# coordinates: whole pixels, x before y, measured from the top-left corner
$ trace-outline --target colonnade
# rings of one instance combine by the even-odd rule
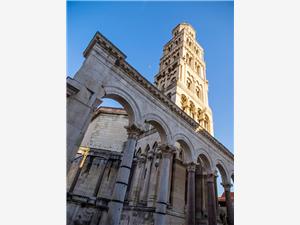
[[[203,174],[204,168],[193,162],[190,162],[186,164],[187,177],[186,196],[186,224],[191,225],[196,225],[196,200],[198,204],[199,197],[196,196],[196,177],[201,176],[201,190],[206,184],[207,201],[206,206],[208,217],[208,225],[217,225],[217,212],[218,202],[216,192],[216,174],[208,171]],[[125,198],[126,193],[129,188],[129,179],[132,168],[132,164],[136,147],[137,140],[142,131],[133,124],[125,129],[127,129],[128,138],[124,149],[121,163],[118,172],[111,200],[108,205],[108,212],[104,222],[110,225],[119,225]],[[154,225],[166,225],[167,207],[169,203],[170,188],[172,179],[168,179],[173,175],[171,169],[176,148],[173,146],[163,144],[158,146],[156,157],[160,159],[160,164],[158,180],[158,188],[154,198],[155,201]],[[148,152],[142,152],[137,162],[134,172],[131,187],[131,193],[129,193],[129,205],[135,205],[139,202],[149,203],[151,193],[148,193],[150,184],[150,179],[153,178],[151,171],[154,165],[154,150],[150,148]],[[229,225],[233,225],[233,208],[230,196],[230,189],[232,185],[228,183],[223,184],[225,192],[227,213]],[[147,172],[141,188],[140,179],[145,168]],[[201,168],[201,172],[196,175],[196,168]],[[99,186],[98,182],[94,193],[98,193]],[[70,189],[71,193],[76,184],[72,184]],[[199,200],[204,201],[204,195],[202,195]],[[201,203],[201,209],[203,208]]]
[[[109,204],[108,219],[106,224],[113,225],[117,225],[119,224],[128,182],[137,136],[136,136],[139,132],[137,128],[132,128],[128,130],[128,140],[123,155],[123,159],[118,174],[112,198]],[[159,185],[155,204],[154,225],[165,225],[166,221],[167,207],[170,193],[169,190],[171,179],[169,179],[171,170],[173,156],[176,151],[175,147],[168,145],[158,145],[158,153],[160,156],[160,171],[158,179],[158,183]],[[187,200],[186,223],[189,225],[196,225],[196,169],[197,163],[191,162],[186,165],[187,171]],[[216,175],[212,172],[206,174],[207,199],[208,221],[208,225],[217,225],[217,206],[218,202],[216,192]],[[151,173],[148,172],[143,185],[142,192],[138,195],[139,181],[140,179],[135,180],[132,187],[132,197],[130,204],[134,205],[137,201],[136,197],[140,195],[140,199],[143,203],[147,201],[148,192],[146,191],[150,181]],[[225,191],[227,211],[229,225],[233,225],[233,209],[230,197],[230,190],[231,184],[223,184]],[[147,156],[142,154],[136,166],[144,166],[149,171],[152,166],[152,160],[145,160],[148,157],[153,160],[153,150],[150,150]],[[142,174],[135,174],[135,178],[139,178]],[[135,173],[141,173],[142,170],[136,169]]]

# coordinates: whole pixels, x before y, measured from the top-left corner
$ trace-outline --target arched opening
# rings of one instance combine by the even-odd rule
[[[223,185],[229,184],[228,183],[228,177],[226,172],[222,164],[220,163],[219,162],[216,166],[216,176],[217,176],[216,180],[216,184],[217,208],[217,214],[218,218],[222,223],[226,223],[227,221],[227,215],[226,200],[225,189]]]
[[[144,147],[141,148],[144,153],[143,157],[138,158],[134,161],[136,161],[136,166],[132,169],[133,173],[132,183],[130,187],[130,193],[128,197],[128,204],[134,206],[141,205],[151,207],[155,206],[159,185],[159,180],[161,169],[160,169],[162,164],[161,155],[158,146],[170,143],[171,134],[168,126],[162,119],[159,115],[151,113],[145,115],[142,119],[144,122],[144,132],[138,140],[137,145],[141,145]]]
[[[171,168],[170,193],[170,201],[169,199],[170,204],[174,210],[180,213],[185,214],[185,210],[187,202],[187,163],[192,161],[191,149],[190,144],[188,144],[186,140],[182,139],[179,134],[176,139],[175,144],[176,151],[174,155],[173,154],[173,159]]]
[[[208,196],[207,179],[207,175],[212,172],[211,171],[211,166],[210,162],[208,158],[205,154],[201,153],[198,157],[197,161],[198,165],[196,166],[195,179],[195,186],[196,198],[195,202],[196,216],[196,224],[198,224],[207,223],[208,219]]]
[[[191,89],[192,82],[189,77],[188,79],[187,77],[187,81],[186,84],[188,89]]]
[[[149,125],[149,130],[150,128],[153,132],[158,131],[160,144],[167,144],[170,137],[170,131],[167,125],[166,124],[158,115],[154,114],[148,114],[144,116],[144,121],[146,125]]]
[[[231,191],[233,194],[232,194],[234,198],[234,175],[233,173],[230,178],[230,182],[232,186],[231,187]],[[234,199],[232,199],[232,205],[234,203]]]
[[[80,145],[81,146],[72,161],[68,172],[67,181],[68,194],[71,195],[88,196],[103,199],[110,199],[112,195],[117,175],[120,165],[124,148],[128,138],[127,131],[125,126],[130,126],[136,123],[137,117],[139,117],[139,111],[133,99],[126,95],[121,94],[122,91],[108,88],[106,91],[106,95],[101,99],[102,103],[95,107],[95,110],[92,115]]]

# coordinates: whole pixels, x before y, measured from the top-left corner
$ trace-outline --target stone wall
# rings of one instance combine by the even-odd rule
[[[100,221],[106,216],[107,210],[107,204],[111,199],[122,156],[122,148],[126,135],[124,127],[128,122],[128,118],[124,110],[109,108],[99,108],[95,114],[92,122],[89,126],[83,141],[85,145],[89,143],[91,147],[81,169],[79,167],[82,162],[83,158],[82,152],[79,151],[73,161],[68,174],[68,179],[67,188],[69,189],[76,178],[76,174],[79,173],[74,190],[68,193],[68,204],[67,215],[68,225],[72,225],[81,224],[77,221],[83,221],[82,224],[101,225]],[[120,222],[121,225],[147,225],[153,224],[154,218],[155,206],[159,185],[160,161],[157,152],[157,147],[160,142],[160,138],[158,133],[150,124],[147,129],[139,138],[136,145],[134,160],[130,174],[130,178]],[[182,225],[186,224],[187,186],[186,188],[187,173],[186,166],[184,162],[184,152],[181,149],[173,155],[170,177],[169,196],[167,211],[166,223],[172,225]],[[199,169],[196,176],[196,224],[207,224],[207,217],[205,209],[207,191]]]

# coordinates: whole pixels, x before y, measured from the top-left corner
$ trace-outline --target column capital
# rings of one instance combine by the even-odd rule
[[[125,126],[126,131],[127,129],[128,138],[137,139],[138,137],[142,132],[142,130],[138,128],[135,124],[133,124],[129,126]]]
[[[206,178],[207,176],[207,182],[214,182],[215,178],[215,173],[207,173]]]
[[[224,183],[226,184],[221,183],[221,184],[224,188],[225,191],[230,191],[230,190],[233,185],[230,183]]]
[[[188,173],[189,172],[195,172],[196,170],[196,168],[197,164],[193,162],[188,162],[190,163],[186,163]]]
[[[165,157],[171,158],[173,154],[176,150],[175,151],[175,147],[169,145],[163,144],[162,144],[158,146],[158,154],[165,158],[167,158]]]

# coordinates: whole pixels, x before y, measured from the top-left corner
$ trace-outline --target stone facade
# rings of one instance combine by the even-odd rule
[[[212,113],[208,105],[207,88],[203,50],[196,40],[196,33],[190,25],[184,23],[174,27],[172,40],[164,48],[164,55],[161,61],[159,74],[155,77],[156,87],[150,83],[125,61],[126,56],[99,32],[95,35],[84,53],[86,60],[73,78],[67,78],[67,117],[68,203],[67,212],[68,224],[88,224],[92,225],[111,224],[153,224],[157,225],[168,224],[206,224],[213,225],[220,224],[215,184],[215,171],[219,168],[224,186],[230,193],[230,179],[233,175],[233,154],[213,137]],[[125,110],[105,107],[98,107],[103,97],[114,99],[123,106]],[[226,205],[229,224],[233,224],[233,208],[230,199]],[[182,95],[193,101],[194,108],[187,110],[182,102]],[[163,65],[171,57],[177,65],[171,70]],[[192,86],[188,86],[187,82],[189,78],[188,74],[194,77]],[[172,50],[170,43],[175,43],[179,46]],[[196,107],[200,109],[199,114],[194,114]],[[195,90],[201,86],[201,94]],[[176,82],[171,83],[174,75]],[[193,59],[187,61],[187,55]]]

